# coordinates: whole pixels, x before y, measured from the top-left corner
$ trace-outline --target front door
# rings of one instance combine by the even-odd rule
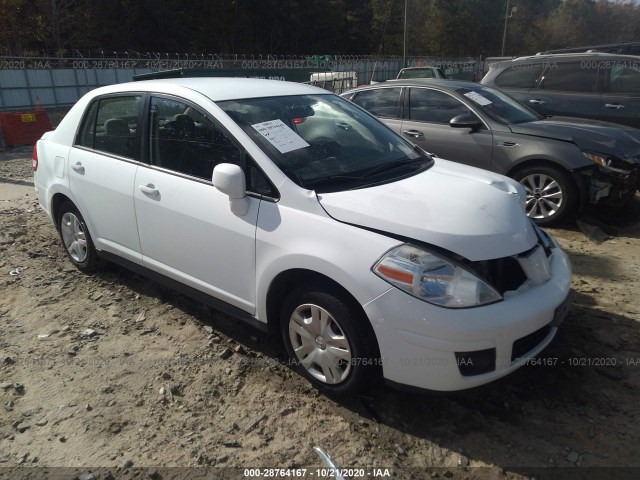
[[[247,215],[239,216],[232,213],[229,206],[229,198],[214,188],[211,181],[214,165],[221,163],[241,163],[242,153],[209,115],[205,115],[189,104],[172,98],[152,97],[149,115],[149,167],[139,167],[135,178],[134,199],[144,264],[154,270],[251,313],[255,310],[255,237],[259,200],[251,197]]]
[[[409,98],[405,102],[405,116],[402,123],[401,132],[406,138],[415,143],[428,152],[433,153],[442,158],[484,169],[491,169],[493,146],[493,136],[491,131],[484,126],[476,130],[461,128],[454,128],[449,125],[450,120],[459,115],[472,113],[468,107],[456,98],[449,94],[435,89],[419,87],[409,88]]]

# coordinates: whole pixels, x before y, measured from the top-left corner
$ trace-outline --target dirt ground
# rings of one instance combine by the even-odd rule
[[[528,365],[500,381],[472,391],[450,395],[416,395],[383,388],[355,398],[333,399],[320,394],[282,362],[276,341],[149,280],[112,265],[89,277],[79,272],[66,259],[56,231],[38,207],[32,184],[30,149],[22,147],[0,153],[0,478],[36,478],[44,472],[65,472],[60,478],[120,478],[127,475],[142,478],[190,478],[208,472],[209,478],[266,478],[270,472],[248,472],[244,469],[266,467],[307,469],[304,478],[325,478],[317,469],[325,466],[311,447],[323,447],[352,477],[383,478],[386,468],[391,478],[640,478],[640,198],[607,232],[615,236],[599,244],[592,241],[574,225],[551,230],[571,257],[574,270],[575,307],[538,365]],[[274,473],[289,478],[301,478],[296,471]]]

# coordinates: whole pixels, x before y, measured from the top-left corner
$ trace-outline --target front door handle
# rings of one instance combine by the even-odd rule
[[[615,104],[605,104],[605,108],[613,109],[618,110],[626,107],[623,106],[625,105]]]
[[[84,174],[85,170],[83,164],[82,166],[81,162],[76,162],[75,164],[71,165],[71,168],[76,172],[80,174]]]
[[[149,184],[145,185],[139,185],[139,189],[146,195],[153,197],[157,197],[159,194],[159,190],[155,188],[156,187],[152,184]]]
[[[546,102],[540,99],[531,99],[530,98],[529,103],[538,105],[545,104]]]
[[[403,133],[404,134],[413,138],[415,138],[424,137],[424,133],[420,131],[416,130],[404,130]]]

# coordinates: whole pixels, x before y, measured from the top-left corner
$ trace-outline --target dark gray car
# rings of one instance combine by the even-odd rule
[[[545,118],[496,89],[470,82],[431,79],[390,81],[349,91],[342,95],[381,119],[390,127],[426,150],[446,159],[508,175],[523,184],[528,193],[527,214],[541,224],[548,224],[560,220],[588,203],[618,206],[634,195],[639,183],[640,161],[640,130],[608,123],[572,118]]]
[[[566,116],[596,119],[613,122],[640,128],[640,57],[636,56],[605,53],[571,53],[569,54],[552,54],[523,57],[508,61],[492,64],[488,72],[480,82],[486,86],[496,87],[545,116]]]

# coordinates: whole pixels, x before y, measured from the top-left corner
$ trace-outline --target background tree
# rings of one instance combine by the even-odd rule
[[[228,53],[271,54],[369,54],[402,55],[404,0],[58,0],[0,0],[0,55],[43,54],[69,55],[78,51],[86,55],[117,52],[166,52],[172,54]],[[640,39],[640,3],[622,0],[510,0],[510,6],[517,9],[508,22],[506,54],[519,55],[560,47],[635,40]],[[409,0],[409,54],[416,56],[491,56],[500,54],[505,12],[505,0]]]
[[[32,39],[39,37],[38,26],[36,21],[37,13],[34,3],[28,0],[0,0],[0,55],[21,55],[32,46]]]

